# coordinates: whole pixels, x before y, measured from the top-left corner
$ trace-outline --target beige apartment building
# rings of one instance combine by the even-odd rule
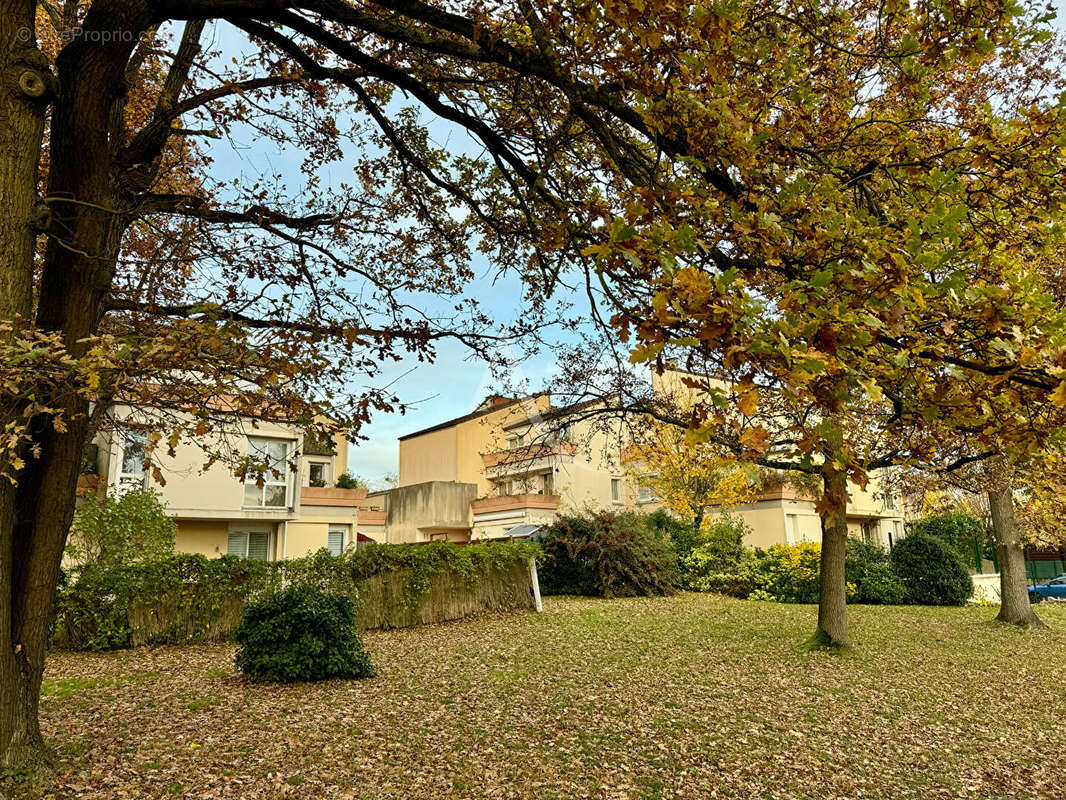
[[[584,414],[589,404],[556,408],[546,394],[514,399],[490,397],[470,414],[403,436],[399,444],[399,488],[378,495],[385,506],[386,532],[384,541],[475,540],[521,534],[553,521],[560,512],[607,509],[655,511],[661,504],[625,464],[626,435],[621,425],[605,424],[600,417]],[[815,509],[816,499],[787,486],[765,491],[757,501],[727,510],[743,518],[751,531],[746,544],[760,547],[821,539],[821,521]],[[905,533],[902,513],[890,497],[885,497],[876,474],[864,489],[852,484],[848,513],[850,534],[888,548]],[[470,504],[465,519],[461,509]]]
[[[197,441],[179,441],[172,455],[158,447],[151,455],[151,464],[158,469],[166,483],[154,482],[145,467],[147,436],[144,431],[152,424],[153,411],[116,405],[110,415],[119,423],[94,440],[97,478],[113,493],[151,487],[159,492],[168,512],[177,522],[176,551],[215,557],[227,554],[263,560],[295,558],[326,548],[337,554],[360,541],[380,538],[384,518],[379,504],[367,500],[367,490],[330,488],[338,476],[347,471],[347,443],[341,436],[326,444],[309,441],[298,426],[239,417]],[[244,482],[234,472],[231,460],[245,456],[274,467],[264,474],[262,487],[252,480]],[[207,452],[228,453],[232,458],[208,464]]]

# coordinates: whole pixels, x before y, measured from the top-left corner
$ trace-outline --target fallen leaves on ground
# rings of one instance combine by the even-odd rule
[[[545,612],[365,635],[379,674],[375,679],[286,686],[246,684],[234,670],[232,645],[157,648],[99,654],[57,653],[50,660],[41,711],[43,731],[60,755],[60,768],[49,786],[21,789],[28,798],[538,798],[872,798],[1047,798],[1060,796],[1066,768],[1066,608],[1041,610],[1053,631],[1036,634],[988,623],[988,608],[851,607],[854,656],[804,652],[801,644],[814,626],[815,608],[684,594],[669,598],[610,600],[548,598]]]

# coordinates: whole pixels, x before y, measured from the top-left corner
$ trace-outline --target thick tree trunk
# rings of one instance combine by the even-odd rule
[[[55,81],[46,73],[41,81],[57,87],[50,135],[49,214],[36,218],[50,233],[42,264],[35,321],[38,330],[59,333],[70,356],[81,357],[102,319],[127,218],[112,210],[122,207],[115,195],[112,160],[115,149],[123,143],[110,134],[110,121],[122,118],[124,66],[145,20],[121,18],[113,9],[90,13],[84,21],[86,29],[128,30],[131,36],[105,40],[87,36],[76,39],[60,53]],[[33,453],[18,476],[17,487],[0,492],[0,521],[7,523],[0,557],[6,558],[0,572],[4,604],[0,635],[0,762],[12,765],[34,760],[44,753],[37,715],[53,603],[65,541],[74,511],[80,456],[89,432],[89,397],[73,382],[40,388],[37,402],[56,411],[30,419]],[[27,207],[32,212],[43,110],[37,110],[36,149],[25,145],[20,157],[30,160],[26,182],[32,200]],[[13,213],[7,181],[15,180],[1,161],[11,153],[0,153],[0,189],[4,194],[3,213]],[[27,2],[24,11],[27,20],[15,37],[32,45],[35,3]],[[20,211],[29,239],[26,273],[32,277],[33,243],[30,212]],[[4,36],[7,12],[0,9],[0,37]],[[24,77],[19,85],[35,90],[33,81]],[[135,4],[142,15],[147,7]],[[24,318],[33,311],[27,304]]]
[[[37,234],[34,225],[37,202],[37,173],[44,128],[45,109],[53,83],[45,58],[35,47],[35,1],[0,1],[0,194],[0,323],[12,326],[0,332],[4,345],[18,336],[18,329],[31,322],[33,269]],[[34,681],[26,649],[19,638],[15,594],[20,583],[16,489],[6,477],[0,477],[0,764],[7,766],[35,761],[45,754],[35,712],[40,680]],[[12,397],[1,397],[0,427],[21,423],[22,402]],[[10,476],[15,467],[10,459],[0,454],[0,468]]]
[[[822,501],[822,538],[820,562],[820,587],[817,631],[810,641],[811,646],[845,648],[849,647],[846,604],[845,562],[846,558],[847,526],[846,512],[848,491],[846,473],[826,466],[823,476],[824,493]]]
[[[1014,512],[1012,489],[1009,485],[990,490],[988,496],[994,536],[996,540],[1000,571],[1000,587],[1001,605],[996,620],[1024,627],[1046,627],[1033,610],[1029,599],[1025,568],[1024,551],[1020,543],[1017,524]]]

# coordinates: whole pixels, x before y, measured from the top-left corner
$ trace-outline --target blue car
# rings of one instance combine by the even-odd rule
[[[1062,600],[1066,600],[1066,574],[1057,577],[1042,584],[1031,586],[1029,589],[1029,595],[1031,603],[1037,603],[1050,598]]]

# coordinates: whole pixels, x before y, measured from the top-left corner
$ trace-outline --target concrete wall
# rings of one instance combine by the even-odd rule
[[[425,541],[445,537],[451,540],[464,540],[468,538],[471,525],[470,503],[477,497],[477,485],[470,483],[432,481],[414,485],[397,487],[385,493],[385,522],[388,543],[403,543]]]

